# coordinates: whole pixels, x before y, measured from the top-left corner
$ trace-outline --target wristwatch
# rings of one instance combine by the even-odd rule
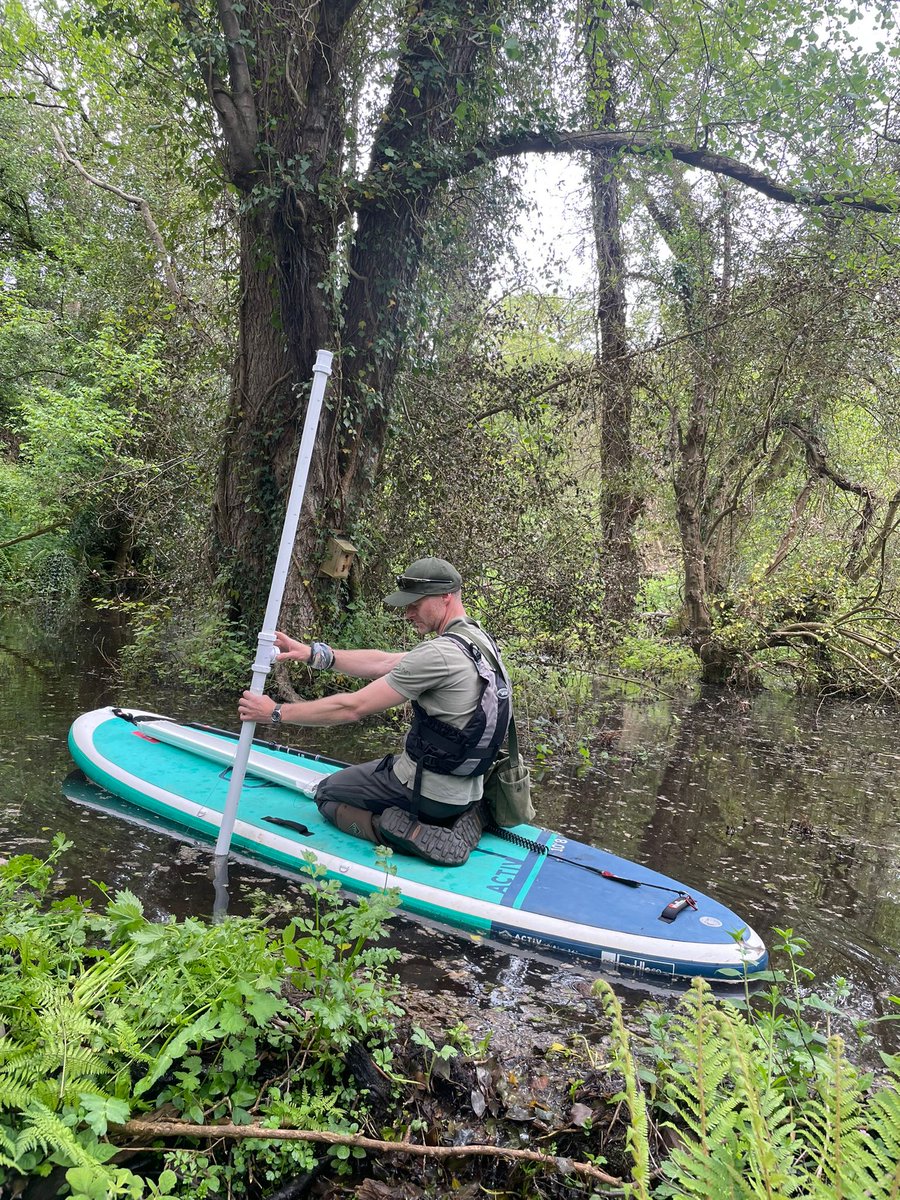
[[[280,724],[282,721],[282,704],[278,703],[273,710],[268,723],[275,724]]]

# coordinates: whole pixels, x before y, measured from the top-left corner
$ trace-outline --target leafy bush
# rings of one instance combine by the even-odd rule
[[[112,601],[94,600],[95,608],[124,614],[128,619],[130,639],[119,655],[118,666],[124,677],[131,682],[141,679],[177,679],[198,694],[238,691],[247,685],[255,642],[244,629],[207,610],[176,608],[165,600],[149,601],[118,598]]]
[[[355,907],[344,903],[333,885],[309,881],[314,916],[296,918],[281,932],[268,931],[261,920],[231,918],[212,926],[195,919],[157,923],[146,921],[140,901],[126,889],[113,894],[99,912],[73,898],[50,900],[53,866],[67,846],[59,837],[47,862],[20,855],[0,869],[0,1184],[14,1187],[23,1177],[46,1176],[62,1165],[72,1195],[82,1200],[164,1194],[203,1195],[217,1179],[235,1196],[244,1194],[252,1162],[272,1180],[314,1164],[314,1150],[300,1143],[245,1142],[232,1154],[209,1151],[204,1188],[195,1190],[199,1160],[187,1171],[185,1155],[176,1152],[154,1182],[110,1161],[118,1153],[108,1131],[137,1114],[165,1106],[193,1124],[217,1121],[355,1130],[366,1108],[347,1073],[344,1056],[353,1041],[389,1056],[394,1034],[393,982],[386,969],[395,952],[366,945],[380,934],[392,900],[379,892]]]
[[[645,675],[675,683],[686,683],[697,679],[699,664],[697,657],[690,648],[677,641],[631,634],[626,635],[614,649],[614,660],[622,671],[638,675]]]

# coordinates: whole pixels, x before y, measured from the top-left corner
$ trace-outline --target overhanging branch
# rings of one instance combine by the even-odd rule
[[[79,160],[68,151],[56,126],[51,126],[53,136],[62,160],[76,170],[83,178],[94,186],[112,194],[134,208],[140,213],[149,237],[154,247],[170,293],[178,300],[182,300],[183,296],[174,273],[167,248],[147,202],[143,197],[128,193],[114,185],[91,175]]]
[[[784,185],[748,164],[729,156],[651,135],[634,132],[592,130],[588,131],[524,131],[502,135],[477,145],[465,154],[428,163],[428,169],[406,175],[401,185],[396,178],[390,183],[370,176],[351,187],[351,203],[360,208],[391,190],[418,190],[421,186],[458,177],[490,162],[531,153],[578,153],[606,150],[661,159],[671,158],[698,169],[730,178],[776,201],[801,207],[828,208],[838,205],[863,211],[890,214],[900,212],[900,196],[879,197],[859,191],[825,190],[816,191]]]

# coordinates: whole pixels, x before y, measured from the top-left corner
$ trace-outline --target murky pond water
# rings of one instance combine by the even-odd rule
[[[541,822],[672,875],[733,907],[771,944],[775,927],[791,927],[811,943],[803,963],[815,972],[817,991],[827,991],[838,977],[849,981],[851,1016],[875,1017],[899,1011],[889,1000],[900,988],[900,711],[856,703],[819,704],[766,693],[747,698],[718,692],[691,699],[621,703],[613,723],[616,752],[578,776],[547,771],[534,792]],[[151,917],[211,912],[214,900],[207,852],[151,826],[131,824],[66,795],[62,786],[72,768],[65,743],[69,725],[80,712],[109,703],[131,704],[235,729],[234,706],[197,701],[175,687],[132,696],[115,684],[112,668],[118,634],[112,626],[88,623],[57,628],[10,613],[0,618],[0,658],[6,683],[0,704],[0,854],[44,851],[57,831],[74,842],[63,864],[68,889],[89,896],[96,880],[137,892]],[[461,999],[488,1023],[505,1011],[519,1027],[578,1024],[595,968],[584,963],[527,956],[399,916],[391,935],[403,952],[402,979],[432,995],[450,1024]],[[293,742],[357,762],[387,750],[371,731],[293,731]],[[240,863],[230,873],[231,910],[246,911],[252,889],[290,889],[289,881]],[[900,1022],[879,1025],[879,1042],[888,1049],[900,1047]]]

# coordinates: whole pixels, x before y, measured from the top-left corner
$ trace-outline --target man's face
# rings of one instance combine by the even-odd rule
[[[440,631],[445,617],[447,596],[429,595],[423,597],[414,603],[406,606],[404,613],[405,619],[413,625],[419,635],[423,636],[428,633]]]

